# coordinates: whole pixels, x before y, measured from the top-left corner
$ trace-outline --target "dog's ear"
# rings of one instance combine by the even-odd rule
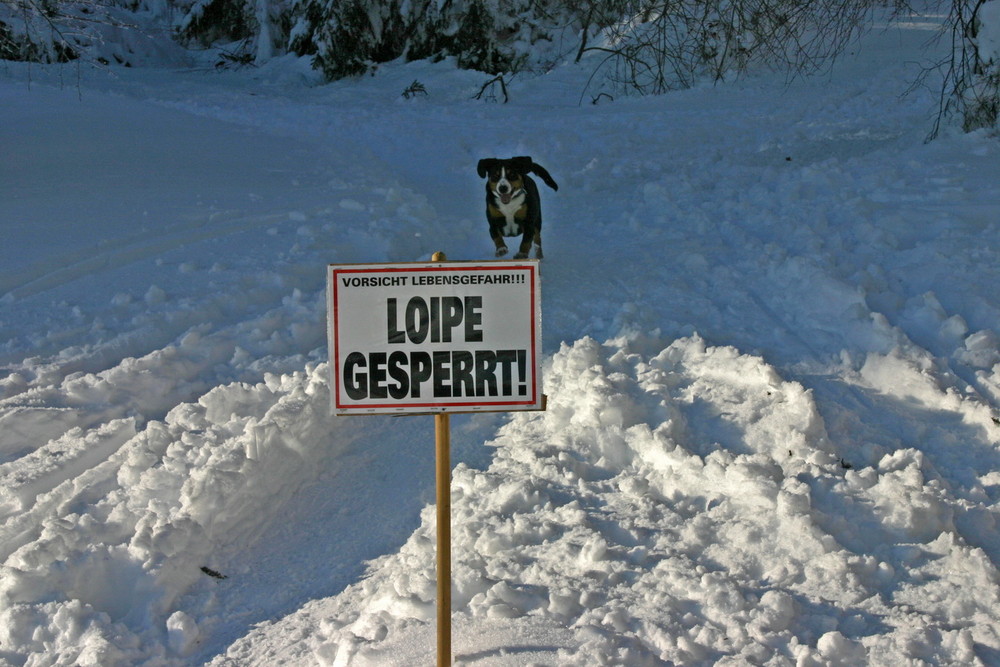
[[[558,190],[558,185],[544,167],[532,162],[530,167],[530,171],[540,176],[547,185],[554,190]]]
[[[489,171],[492,167],[498,160],[495,158],[487,158],[479,160],[477,167],[477,172],[480,178],[486,177]]]

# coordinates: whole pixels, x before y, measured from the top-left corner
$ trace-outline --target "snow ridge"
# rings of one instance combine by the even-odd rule
[[[692,338],[678,340],[657,351],[658,340],[579,341],[555,354],[545,380],[550,394],[548,412],[516,416],[497,433],[494,461],[485,471],[459,465],[453,483],[456,661],[472,664],[485,656],[477,649],[517,627],[519,660],[533,657],[563,664],[882,664],[921,659],[943,664],[975,664],[974,642],[995,642],[996,627],[977,624],[998,602],[993,592],[961,606],[945,603],[969,573],[984,571],[985,553],[963,542],[953,518],[970,508],[938,476],[919,451],[887,453],[876,468],[859,471],[837,455],[810,393],[797,383],[785,381],[762,360]],[[336,598],[310,605],[302,612],[322,631],[256,655],[253,633],[213,665],[280,663],[307,644],[319,664],[402,665],[432,661],[429,638],[407,630],[434,621],[434,510],[427,507],[421,525],[399,552],[372,562],[368,578]],[[894,546],[893,536],[921,536],[918,543]],[[941,603],[927,605],[925,585]],[[825,605],[839,610],[832,616],[819,611]]]

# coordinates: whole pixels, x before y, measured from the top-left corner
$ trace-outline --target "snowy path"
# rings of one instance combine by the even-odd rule
[[[411,261],[444,249],[453,260],[486,257],[489,249],[475,164],[480,157],[531,154],[552,172],[561,189],[545,192],[544,335],[550,408],[545,414],[464,416],[455,420],[456,650],[465,664],[612,664],[719,663],[890,664],[901,655],[938,664],[990,664],[1000,655],[999,584],[1000,420],[1000,146],[982,134],[921,144],[933,100],[927,90],[900,97],[912,75],[899,53],[916,53],[928,33],[912,27],[871,37],[826,78],[783,84],[770,77],[639,100],[576,107],[581,70],[517,82],[508,107],[468,101],[482,77],[422,63],[389,67],[373,79],[305,89],[272,72],[250,75],[135,71],[85,75],[79,90],[26,85],[16,69],[0,82],[0,100],[15,121],[0,128],[0,220],[4,221],[0,305],[0,664],[81,664],[418,664],[429,659],[428,621],[433,619],[431,422],[423,419],[334,419],[328,416],[323,267],[330,262]],[[403,102],[398,93],[417,77],[429,88],[429,98]]]

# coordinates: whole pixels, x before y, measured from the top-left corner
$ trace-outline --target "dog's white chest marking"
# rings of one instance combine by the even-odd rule
[[[504,236],[511,236],[516,235],[519,231],[520,226],[515,219],[515,212],[523,206],[527,194],[522,191],[505,204],[497,197],[495,201],[495,205],[505,218],[505,226],[503,230]]]

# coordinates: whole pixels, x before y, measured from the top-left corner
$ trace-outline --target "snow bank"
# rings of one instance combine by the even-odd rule
[[[179,404],[161,421],[153,421],[137,434],[133,420],[117,420],[89,433],[71,431],[28,456],[2,466],[4,508],[22,511],[0,528],[3,564],[0,568],[0,618],[4,650],[11,655],[31,656],[28,664],[125,665],[186,655],[198,639],[197,621],[184,611],[171,611],[177,598],[194,587],[210,599],[212,583],[226,579],[218,555],[234,554],[280,520],[284,502],[321,473],[320,461],[341,451],[352,439],[348,436],[331,441],[331,432],[351,425],[330,419],[325,365],[286,376],[269,375],[263,383],[218,386],[194,403]]]
[[[758,358],[689,337],[664,346],[652,336],[604,343],[584,338],[556,353],[547,372],[548,412],[517,415],[498,432],[494,462],[484,471],[459,465],[452,485],[456,664],[471,664],[516,650],[545,664],[588,665],[730,664],[889,665],[925,660],[938,664],[979,664],[973,645],[998,646],[1000,627],[993,612],[1000,599],[997,572],[984,551],[970,545],[966,537],[993,542],[998,535],[982,485],[976,502],[944,481],[922,453],[907,449],[884,455],[873,467],[844,459],[845,448],[832,442],[811,393]],[[218,665],[274,664],[309,646],[313,660],[322,665],[412,665],[430,661],[435,613],[435,512],[427,506],[421,525],[400,551],[372,562],[368,578],[329,600],[315,602],[270,630],[272,638],[295,627],[312,627],[312,634],[262,653],[252,634],[213,662]],[[506,632],[521,632],[506,653],[481,648]],[[967,512],[979,517],[972,524],[956,520]]]

